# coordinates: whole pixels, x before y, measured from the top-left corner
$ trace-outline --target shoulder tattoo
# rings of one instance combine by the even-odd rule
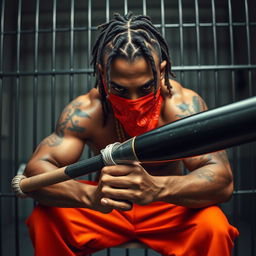
[[[180,118],[181,118],[201,112],[204,110],[205,105],[201,98],[198,96],[194,96],[192,97],[192,101],[191,103],[187,103],[183,102],[183,103],[177,105],[177,106],[181,112],[185,114],[183,114],[175,115]]]
[[[65,108],[60,119],[57,124],[56,129],[56,133],[60,136],[64,136],[65,129],[75,132],[76,132],[80,133],[85,131],[85,128],[80,126],[79,125],[79,120],[75,120],[75,118],[91,118],[89,114],[82,110],[81,109],[82,102],[78,101],[73,101]]]
[[[74,101],[69,104],[64,110],[60,118],[57,123],[56,127],[56,131],[44,140],[43,140],[41,144],[50,146],[51,147],[57,146],[61,144],[63,140],[65,132],[65,130],[68,130],[74,132],[81,133],[85,131],[85,127],[80,126],[79,121],[80,118],[91,118],[91,116],[81,109],[82,102],[74,100]]]

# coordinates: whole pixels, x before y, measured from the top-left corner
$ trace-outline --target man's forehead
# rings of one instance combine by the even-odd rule
[[[119,68],[120,65],[127,68],[131,66],[135,66],[140,65],[148,66],[151,69],[150,61],[144,56],[140,55],[137,55],[135,58],[131,59],[128,58],[123,56],[117,56],[112,60],[111,65],[111,69],[115,68]],[[152,56],[154,59],[156,67],[160,64],[160,61],[158,56],[156,53],[152,53]],[[106,70],[107,67],[106,64],[108,60],[108,55],[107,53],[104,57],[104,69]]]

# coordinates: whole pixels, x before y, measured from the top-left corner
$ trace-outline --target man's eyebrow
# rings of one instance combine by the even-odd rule
[[[148,81],[142,85],[138,86],[141,87],[146,86],[152,84],[154,81],[154,79],[152,79]],[[110,81],[111,86],[112,85],[121,87],[126,88],[126,86],[119,84],[113,81]]]

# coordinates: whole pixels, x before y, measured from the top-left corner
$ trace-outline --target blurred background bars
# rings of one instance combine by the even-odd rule
[[[7,256],[22,255],[33,256],[33,250],[26,228],[25,221],[35,205],[32,199],[21,200],[14,197],[10,187],[11,178],[19,171],[21,172],[38,143],[46,136],[53,131],[60,112],[70,100],[94,87],[95,79],[90,65],[91,49],[97,34],[97,25],[110,20],[114,12],[125,13],[130,10],[136,14],[148,14],[165,37],[170,47],[170,53],[176,78],[186,87],[198,91],[208,104],[210,109],[256,95],[256,47],[256,0],[242,0],[238,1],[224,0],[125,0],[121,1],[109,0],[102,1],[80,0],[0,0],[1,11],[0,28],[0,130],[1,137],[0,152],[0,255]],[[256,174],[256,143],[251,143],[227,150],[233,168],[235,183],[234,197],[227,203],[221,205],[230,222],[240,230],[240,235],[235,244],[234,256],[256,256],[256,250]],[[159,255],[151,250],[115,249],[100,251],[94,255]],[[91,156],[90,151],[86,148],[82,157],[87,158]],[[90,174],[89,179],[94,177]]]

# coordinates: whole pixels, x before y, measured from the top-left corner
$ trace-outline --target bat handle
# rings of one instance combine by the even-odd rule
[[[89,159],[83,160],[61,168],[54,170],[50,172],[39,174],[28,178],[25,176],[20,174],[15,176],[12,181],[11,185],[14,192],[17,196],[23,198],[27,197],[26,193],[42,188],[42,187],[51,185],[71,179],[94,172],[99,170],[106,165],[114,165],[116,164],[112,158],[112,153],[120,143],[115,143],[109,145],[101,151],[101,154],[95,156]]]
[[[28,178],[25,175],[19,174],[15,176],[12,180],[11,185],[14,192],[16,196],[21,197],[19,198],[24,198],[28,197],[27,194],[25,194],[22,190],[20,186],[21,180]]]

